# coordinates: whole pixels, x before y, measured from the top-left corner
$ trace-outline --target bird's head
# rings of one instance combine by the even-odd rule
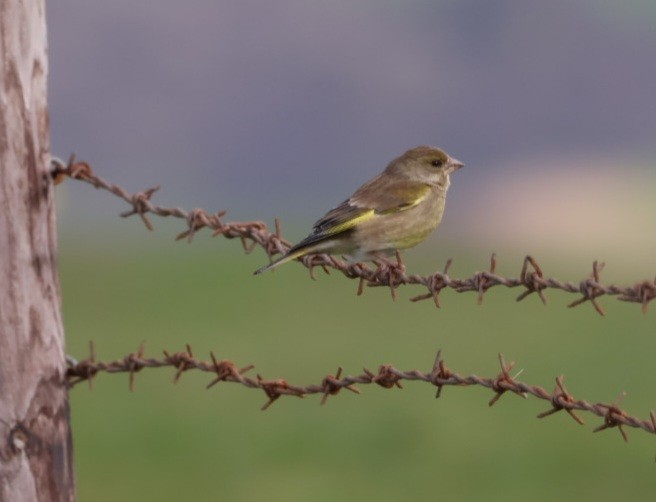
[[[400,176],[433,185],[437,185],[441,187],[448,187],[450,174],[464,166],[462,162],[450,156],[443,150],[439,148],[428,146],[418,146],[407,151],[402,155],[391,162],[386,169],[386,172],[395,176]]]

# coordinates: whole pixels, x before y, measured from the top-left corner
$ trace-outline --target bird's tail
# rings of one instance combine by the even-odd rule
[[[301,249],[292,249],[287,253],[281,257],[269,264],[255,271],[253,275],[258,275],[262,273],[275,268],[283,264],[310,253],[313,249],[303,248]]]
[[[293,260],[304,256],[310,254],[327,252],[331,253],[341,248],[335,246],[340,241],[334,235],[317,233],[309,236],[305,239],[288,250],[286,254],[269,264],[255,271],[253,275],[258,275],[266,271]]]
[[[286,254],[269,264],[255,271],[253,275],[258,275],[266,271],[293,260],[304,256],[310,254],[335,251],[335,247],[336,241],[333,235],[318,234],[311,235],[288,250]]]

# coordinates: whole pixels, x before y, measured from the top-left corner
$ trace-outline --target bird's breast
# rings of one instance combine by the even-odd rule
[[[442,219],[445,203],[445,190],[438,188],[434,188],[429,196],[416,205],[408,209],[392,213],[381,214],[363,223],[356,228],[355,236],[364,250],[371,252],[412,247],[425,240],[430,233],[437,228]]]

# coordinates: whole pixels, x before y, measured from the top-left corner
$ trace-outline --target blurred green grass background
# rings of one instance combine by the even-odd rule
[[[282,398],[264,413],[259,409],[267,400],[262,392],[227,383],[205,390],[210,375],[187,372],[177,385],[172,385],[173,369],[155,369],[137,374],[135,393],[128,391],[128,375],[98,375],[91,393],[83,383],[70,392],[78,490],[80,501],[219,499],[252,500],[406,500],[429,496],[459,500],[654,500],[656,441],[646,433],[629,429],[630,442],[626,445],[617,431],[591,432],[602,421],[586,414],[583,428],[562,413],[540,421],[534,417],[549,406],[544,402],[505,394],[493,408],[486,406],[493,393],[483,388],[446,388],[438,401],[431,385],[409,382],[401,390],[362,385],[360,396],[345,391],[320,407],[320,397]],[[442,348],[447,366],[462,374],[497,375],[499,351],[516,363],[523,381],[552,389],[555,377],[562,374],[572,395],[592,401],[612,402],[623,390],[629,392],[620,405],[643,419],[654,406],[653,365],[656,346],[653,311],[642,316],[639,306],[605,298],[606,318],[599,317],[589,305],[567,309],[574,296],[552,291],[546,308],[533,296],[516,305],[517,290],[493,289],[477,307],[475,294],[444,291],[442,310],[428,302],[414,304],[407,300],[421,289],[402,287],[395,303],[385,289],[368,289],[361,298],[354,295],[358,283],[333,274],[310,281],[304,268],[292,264],[258,278],[250,274],[267,260],[260,249],[246,257],[238,242],[198,235],[192,245],[171,242],[174,227],[160,221],[154,235],[138,229],[136,222],[119,224],[121,235],[94,234],[93,243],[64,235],[59,251],[67,352],[81,360],[87,356],[89,339],[95,342],[99,360],[119,359],[145,342],[147,355],[161,355],[161,350],[178,351],[189,343],[198,357],[208,359],[210,350],[240,366],[256,364],[252,372],[302,385],[318,382],[341,365],[347,375],[390,362],[400,369],[430,369],[437,349]],[[463,277],[488,267],[488,251],[452,248],[439,239],[405,254],[409,271],[428,274],[453,255],[452,277]],[[547,275],[578,282],[591,268],[556,256],[537,256]],[[499,252],[499,273],[517,277],[521,266],[521,251]],[[646,278],[644,264],[616,272],[619,284]]]

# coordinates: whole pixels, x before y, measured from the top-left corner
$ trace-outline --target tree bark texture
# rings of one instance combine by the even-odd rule
[[[0,501],[55,501],[75,500],[68,393],[65,383],[65,351],[56,260],[56,233],[52,182],[49,173],[49,122],[47,104],[47,52],[45,0],[0,0]]]

